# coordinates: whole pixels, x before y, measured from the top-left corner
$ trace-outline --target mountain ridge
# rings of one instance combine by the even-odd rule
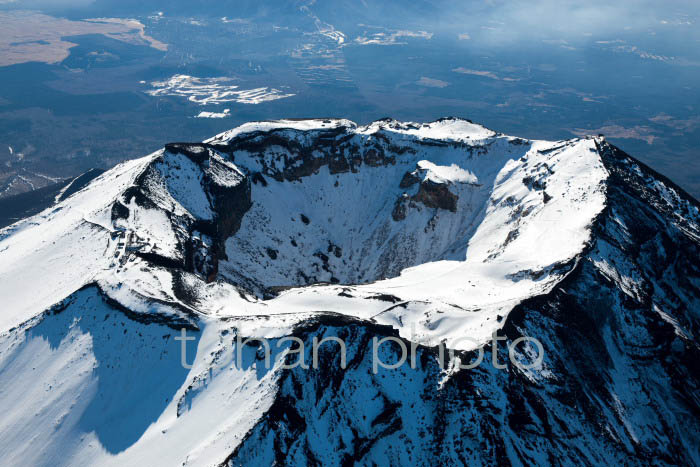
[[[661,464],[697,462],[699,348],[696,337],[700,329],[700,205],[684,191],[599,137],[556,142],[533,141],[505,136],[464,120],[449,118],[426,124],[384,120],[360,127],[348,121],[328,119],[250,123],[201,143],[174,143],[145,158],[120,165],[43,213],[0,231],[0,287],[9,304],[0,335],[0,375],[13,404],[1,429],[24,427],[0,446],[7,457],[57,465],[118,464],[137,460],[154,464],[223,465],[288,463],[431,464],[551,463],[596,465],[611,459],[643,466],[647,458]],[[282,368],[298,358],[288,345],[274,348],[272,369],[263,369],[260,348],[236,349],[238,336],[270,339],[273,344],[293,335],[305,341],[307,362],[314,338],[343,337],[348,346],[348,369],[340,371],[337,351],[322,350],[320,369]],[[417,347],[418,367],[370,372],[370,338],[390,336]],[[521,337],[536,337],[546,350],[541,368],[494,367],[491,358],[507,361],[511,346]],[[442,368],[436,357],[441,342],[466,363],[483,351],[485,363],[470,371],[456,371],[454,360]],[[179,344],[172,339],[180,328],[187,328],[196,341],[188,347],[192,369],[179,371]],[[154,402],[140,414],[130,411],[146,390]],[[533,347],[525,345],[511,351],[519,361],[533,360]],[[36,357],[41,376],[19,364]],[[17,436],[29,429],[38,435],[22,444]],[[499,347],[490,341],[494,331],[507,338]],[[382,357],[399,359],[395,348],[387,346]],[[129,359],[131,347],[145,353],[143,359]],[[236,350],[245,352],[242,367],[231,356]],[[25,394],[16,391],[19,384],[38,388]],[[21,407],[43,414],[35,422]],[[151,389],[129,381],[157,381]],[[130,388],[122,398],[113,392],[122,387]],[[67,454],[58,438],[73,446]],[[41,289],[30,278],[42,277]]]

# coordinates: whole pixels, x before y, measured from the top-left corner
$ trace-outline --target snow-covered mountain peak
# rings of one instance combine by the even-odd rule
[[[379,120],[358,129],[358,133],[369,135],[379,132],[389,132],[404,135],[408,135],[418,139],[431,139],[447,141],[454,141],[465,142],[471,140],[481,140],[498,135],[497,133],[482,126],[474,123],[468,120],[455,117],[447,117],[428,123],[402,122],[392,119]]]
[[[146,157],[117,166],[43,212],[0,231],[0,387],[6,416],[0,422],[0,451],[8,464],[45,465],[377,465],[543,464],[555,459],[563,464],[687,465],[699,463],[697,403],[700,348],[697,343],[700,302],[700,205],[672,183],[598,137],[551,142],[508,137],[458,118],[422,124],[384,120],[360,127],[346,120],[253,122],[201,143],[173,143]],[[373,373],[373,338],[398,337],[417,349],[417,365]],[[304,359],[309,364],[312,341],[340,337],[347,343],[347,368],[339,370],[339,351],[323,347],[318,370],[291,366],[298,356],[283,339],[291,335],[305,343]],[[543,364],[536,368],[496,367],[494,360],[532,361],[533,347],[516,343],[524,337],[536,337],[543,347]],[[438,342],[455,351],[460,363],[485,357],[474,370],[457,371],[457,360],[440,363]],[[263,346],[239,346],[238,337],[270,338],[272,364],[266,367]],[[177,336],[184,327],[189,333],[185,368]],[[495,330],[506,340],[501,347],[487,343]],[[387,344],[382,358],[398,357]]]
[[[355,128],[358,126],[353,122],[346,119],[332,119],[287,119],[251,122],[242,125],[238,127],[220,134],[204,142],[209,143],[227,143],[236,137],[250,133],[271,132],[283,130],[308,131],[319,130],[330,130],[340,128]]]
[[[250,122],[228,131],[221,133],[205,142],[213,144],[225,144],[239,136],[252,133],[283,133],[287,130],[293,132],[324,131],[340,129],[346,129],[355,133],[370,136],[376,133],[392,133],[399,135],[411,136],[416,139],[429,139],[464,142],[472,140],[481,140],[498,135],[494,131],[465,119],[454,117],[447,117],[428,123],[403,122],[389,118],[378,120],[367,125],[358,127],[356,123],[346,119],[288,119],[254,122]]]
[[[505,137],[465,120],[450,118],[423,125],[384,120],[360,127],[346,120],[283,121],[250,123],[202,143],[175,143],[141,160],[115,168],[55,208],[62,222],[49,212],[15,226],[3,241],[4,255],[22,254],[16,238],[33,238],[39,230],[47,232],[39,254],[53,259],[55,272],[47,276],[44,299],[27,289],[27,296],[12,294],[24,304],[9,325],[36,314],[86,284],[95,283],[110,297],[133,311],[194,324],[195,316],[271,316],[295,312],[301,321],[306,314],[332,312],[389,324],[425,344],[442,339],[459,348],[472,348],[486,341],[515,305],[530,297],[547,292],[565,276],[590,238],[590,227],[605,205],[604,183],[607,175],[592,138],[553,143]],[[34,267],[15,258],[6,264],[29,271]],[[17,291],[23,288],[11,278],[2,285]],[[462,335],[471,335],[475,342],[456,344]],[[34,265],[45,262],[28,255]],[[77,277],[63,273],[70,268]]]

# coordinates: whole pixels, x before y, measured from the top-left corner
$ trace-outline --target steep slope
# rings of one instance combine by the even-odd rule
[[[0,453],[9,460],[40,465],[148,464],[229,465],[312,464],[383,464],[602,463],[698,463],[698,315],[700,311],[700,233],[698,203],[669,182],[597,137],[557,142],[529,141],[502,135],[465,120],[450,118],[423,125],[385,120],[361,127],[345,120],[311,120],[250,123],[202,143],[174,143],[149,156],[117,167],[40,214],[0,231],[0,293],[6,306],[0,318],[0,374],[8,417],[2,423]],[[544,361],[538,368],[494,367],[490,339],[495,330],[508,338],[500,344],[500,362],[508,361],[508,345],[523,336],[537,337],[544,347]],[[372,373],[372,337],[397,336],[416,349],[416,365]],[[347,344],[348,369],[342,371],[332,343],[321,349],[319,369],[286,368],[298,358],[285,335],[303,340],[308,363],[314,338],[341,336]],[[458,372],[455,360],[441,368],[437,345],[442,342],[466,363],[485,350],[483,365]],[[271,339],[271,368],[265,369],[262,347],[238,346],[239,336]],[[185,343],[192,368],[183,368],[177,335],[185,327],[195,341]],[[518,361],[532,360],[538,349],[522,344],[511,351]],[[387,344],[381,351],[386,362],[398,350]]]
[[[331,360],[317,372],[296,369],[282,378],[276,404],[226,461],[228,465],[271,465],[275,460],[284,464],[306,463],[402,465],[696,465],[700,459],[698,440],[700,429],[698,318],[700,314],[700,281],[698,204],[669,182],[605,142],[598,142],[598,150],[611,176],[606,184],[607,206],[594,223],[594,239],[578,259],[577,267],[549,293],[523,301],[510,315],[502,333],[509,338],[500,344],[498,362],[507,362],[507,348],[521,336],[537,337],[546,351],[542,369],[524,372],[516,368],[496,369],[492,363],[493,347],[487,346],[483,363],[476,369],[444,375],[435,349],[420,349],[418,371],[406,366],[372,375],[368,367],[371,336],[388,331],[329,321],[324,328],[299,330],[305,340],[316,334],[352,336],[349,371],[337,371],[338,362]],[[474,352],[462,355],[463,361],[474,361],[479,356]]]
[[[28,192],[16,195],[3,197],[0,201],[0,228],[6,227],[24,218],[37,214],[53,204],[58,200],[64,199],[85,186],[92,180],[105,171],[98,169],[92,169],[72,179],[62,181]]]

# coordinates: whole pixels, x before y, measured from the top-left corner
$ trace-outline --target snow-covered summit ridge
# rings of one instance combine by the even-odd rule
[[[700,204],[667,180],[599,138],[552,142],[523,140],[493,133],[478,139],[470,129],[439,139],[408,134],[417,124],[376,124],[377,131],[315,121],[269,126],[204,143],[174,143],[149,156],[120,165],[42,213],[0,231],[0,391],[4,400],[0,447],[8,463],[39,465],[157,465],[386,464],[450,465],[543,464],[554,458],[565,464],[698,465],[698,311],[700,307]],[[518,359],[532,361],[534,349],[514,343],[524,336],[536,337],[545,348],[542,367],[497,369],[492,363],[493,347],[485,344],[483,364],[469,372],[439,365],[436,348],[417,347],[417,365],[372,374],[372,338],[398,335],[430,346],[443,339],[456,350],[479,347],[496,328],[505,339],[495,359],[505,363],[512,343]],[[320,370],[287,369],[299,356],[272,339],[272,368],[264,369],[261,348],[237,345],[237,337],[284,337],[292,335],[306,343],[304,362],[311,363],[311,341],[336,336],[347,342],[349,366],[341,372],[333,342],[320,350]],[[188,370],[180,365],[180,328],[189,328]],[[477,353],[459,353],[462,362],[473,361]],[[463,124],[443,122],[441,132]]]
[[[145,158],[120,165],[55,207],[4,231],[0,240],[0,288],[11,304],[2,321],[5,329],[38,314],[87,284],[96,284],[105,295],[137,314],[153,315],[196,326],[198,320],[220,317],[245,317],[252,332],[280,333],[310,315],[332,312],[392,325],[403,335],[424,343],[447,339],[456,348],[474,348],[502,326],[510,310],[527,298],[547,292],[565,276],[591,238],[590,226],[604,207],[606,172],[592,138],[558,142],[530,141],[498,134],[465,120],[450,118],[422,124],[383,120],[361,127],[347,120],[294,120],[249,123],[202,143],[174,143]],[[256,317],[290,316],[295,318],[256,330]],[[27,286],[35,276],[42,276],[42,290]],[[473,342],[457,342],[468,335]]]
[[[474,123],[468,120],[455,117],[448,117],[428,123],[403,122],[389,118],[375,121],[365,126],[359,126],[350,120],[333,118],[323,119],[288,119],[253,122],[246,123],[236,128],[222,133],[206,141],[210,143],[227,143],[236,137],[247,133],[280,131],[285,130],[309,131],[314,130],[328,130],[342,128],[346,128],[359,134],[370,135],[383,131],[412,136],[418,139],[435,139],[457,141],[477,140],[495,136],[497,133],[483,126]]]

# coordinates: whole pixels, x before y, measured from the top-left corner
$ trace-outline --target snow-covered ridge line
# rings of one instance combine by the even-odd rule
[[[3,398],[0,449],[10,464],[53,465],[160,465],[383,464],[544,464],[555,458],[565,464],[698,465],[696,408],[698,345],[693,339],[700,302],[700,205],[674,185],[598,137],[554,142],[524,140],[489,132],[454,118],[425,125],[385,121],[359,128],[349,121],[254,122],[203,143],[174,143],[145,158],[115,167],[46,211],[2,231],[0,245],[0,387]],[[372,340],[390,336],[418,343],[416,369],[407,364],[373,375]],[[506,337],[495,360],[504,362],[514,347],[517,359],[534,361],[533,350],[518,339],[535,337],[544,348],[542,367],[498,369],[492,362],[491,332]],[[319,370],[288,367],[299,360],[311,363],[312,341],[339,336],[347,345],[347,368],[341,370],[334,341],[321,348]],[[446,342],[464,364],[485,352],[478,369],[457,371],[457,361],[441,367],[436,343]],[[267,369],[255,343],[240,347],[238,338],[270,338],[271,364]],[[292,335],[305,342],[303,357],[276,343]],[[397,349],[386,343],[381,361],[399,361]],[[180,327],[187,327],[190,341],[181,343]]]
[[[4,282],[19,305],[7,324],[40,312],[90,281],[98,282],[103,291],[135,311],[189,319],[188,314],[240,317],[307,316],[311,312],[327,311],[392,325],[405,337],[427,343],[439,338],[458,348],[472,348],[489,340],[492,331],[501,327],[510,310],[525,298],[548,291],[568,272],[567,264],[580,253],[590,238],[590,223],[604,205],[606,173],[592,139],[548,143],[507,137],[463,119],[448,118],[425,124],[383,120],[361,127],[345,119],[288,120],[249,123],[201,143],[174,143],[148,157],[113,169],[51,210],[21,223],[0,244],[0,257],[12,258],[0,272],[31,270],[47,258],[57,258],[43,294],[24,293],[12,277]],[[38,263],[22,265],[21,248],[12,245],[22,237]],[[29,239],[40,230],[63,246],[43,243],[37,250]],[[95,259],[85,262],[72,260],[87,253]],[[274,333],[281,333],[294,323],[287,320]],[[375,297],[390,297],[395,306]],[[465,335],[473,339],[471,343],[458,340]]]
[[[388,118],[376,121],[364,126],[358,126],[355,122],[345,119],[332,118],[320,119],[285,119],[246,123],[234,129],[222,133],[204,142],[209,143],[227,143],[236,137],[249,133],[282,130],[311,131],[316,130],[328,130],[340,128],[345,128],[358,134],[370,135],[380,131],[384,131],[413,136],[417,139],[432,139],[456,141],[463,141],[484,139],[498,135],[497,133],[482,126],[457,117],[448,117],[429,123],[402,122]]]

